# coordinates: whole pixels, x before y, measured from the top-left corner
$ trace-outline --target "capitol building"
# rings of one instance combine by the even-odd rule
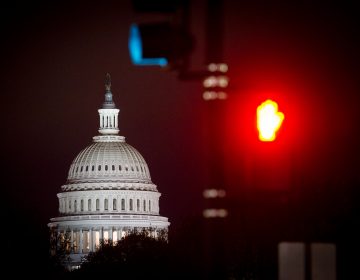
[[[142,155],[133,147],[125,142],[125,137],[119,135],[118,120],[118,114],[120,110],[116,107],[112,97],[110,75],[107,73],[105,85],[105,100],[98,112],[100,121],[99,128],[99,135],[93,137],[93,142],[79,153],[71,164],[66,183],[61,188],[61,192],[57,194],[59,202],[59,216],[51,219],[48,225],[52,233],[52,238],[57,237],[57,246],[67,236],[69,240],[69,246],[68,251],[71,261],[74,266],[78,265],[83,257],[90,252],[95,251],[101,240],[111,239],[116,242],[133,230],[148,229],[156,238],[158,231],[167,231],[170,224],[167,218],[159,215],[159,199],[161,195],[158,191],[156,186],[151,180],[148,166]]]

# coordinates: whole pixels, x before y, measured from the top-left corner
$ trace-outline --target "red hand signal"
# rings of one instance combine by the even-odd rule
[[[261,104],[257,109],[257,126],[259,133],[259,139],[262,141],[274,141],[276,137],[276,133],[279,129],[284,119],[284,114],[278,111],[278,107],[277,103],[271,100],[267,100]]]

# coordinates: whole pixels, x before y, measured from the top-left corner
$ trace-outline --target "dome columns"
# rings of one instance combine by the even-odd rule
[[[113,134],[118,134],[119,130],[118,127],[118,114],[120,110],[118,109],[99,109],[98,112],[99,112],[100,122],[99,133],[104,135],[108,134],[115,135]]]

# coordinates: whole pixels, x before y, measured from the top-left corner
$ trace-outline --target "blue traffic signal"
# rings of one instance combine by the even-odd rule
[[[168,60],[164,57],[143,57],[143,41],[141,36],[141,32],[139,26],[136,24],[132,24],[130,27],[129,37],[128,44],[130,56],[131,60],[134,65],[148,66],[155,65],[159,66],[164,67],[168,64]]]

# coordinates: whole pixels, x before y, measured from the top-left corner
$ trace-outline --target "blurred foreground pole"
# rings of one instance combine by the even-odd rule
[[[203,192],[204,205],[203,214],[203,239],[204,237],[203,249],[204,279],[223,279],[227,276],[225,271],[226,260],[224,247],[224,243],[226,228],[226,223],[228,212],[225,201],[226,197],[226,187],[224,181],[224,149],[225,107],[228,96],[226,90],[229,81],[227,76],[228,66],[223,60],[223,1],[219,0],[207,0],[206,27],[206,56],[207,74],[204,78],[203,83],[203,92],[206,135],[204,141],[204,145],[206,148],[207,178],[208,180]]]

